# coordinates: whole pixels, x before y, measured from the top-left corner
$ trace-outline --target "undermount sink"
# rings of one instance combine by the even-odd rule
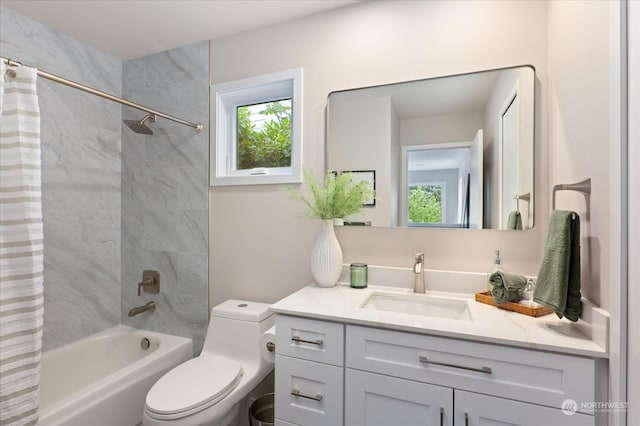
[[[372,293],[372,295],[359,307],[365,309],[401,313],[457,320],[470,321],[472,320],[467,302],[463,300],[435,297],[422,294],[403,294],[381,293]]]

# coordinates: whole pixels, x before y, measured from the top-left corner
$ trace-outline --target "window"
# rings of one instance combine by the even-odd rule
[[[211,150],[211,186],[233,185],[297,183],[302,181],[301,106],[302,69],[296,69],[212,86],[212,128],[215,133],[215,148]]]
[[[409,226],[422,226],[432,224],[440,224],[444,223],[445,201],[445,182],[439,182],[437,183],[429,183],[410,185],[409,190],[407,210],[408,214],[407,222]]]
[[[252,105],[238,106],[236,110],[236,132],[237,136],[234,141],[236,170],[253,170],[261,168],[286,168],[291,167],[291,98],[281,100],[271,101]]]

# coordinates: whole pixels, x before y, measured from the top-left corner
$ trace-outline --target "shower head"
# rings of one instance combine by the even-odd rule
[[[154,114],[147,114],[141,121],[135,120],[124,120],[125,124],[135,132],[135,133],[147,135],[153,135],[152,130],[144,123],[148,120],[155,122],[158,117]]]

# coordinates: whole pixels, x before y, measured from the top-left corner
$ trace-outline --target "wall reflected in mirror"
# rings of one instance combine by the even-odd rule
[[[333,171],[356,170],[373,170],[376,177],[376,204],[364,207],[361,214],[350,219],[360,222],[371,222],[372,226],[438,227],[478,229],[530,229],[534,222],[534,70],[530,65],[334,92],[329,95],[327,107],[327,169]]]

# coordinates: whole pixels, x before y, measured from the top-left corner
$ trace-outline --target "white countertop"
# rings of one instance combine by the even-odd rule
[[[583,315],[587,319],[575,323],[552,314],[536,318],[505,310],[475,301],[473,294],[453,293],[427,291],[426,296],[453,298],[466,301],[472,320],[458,320],[402,313],[365,309],[359,308],[366,302],[373,292],[392,292],[396,294],[411,294],[411,290],[371,285],[365,289],[354,289],[339,283],[335,287],[325,288],[312,284],[271,305],[271,311],[281,314],[403,331],[475,341],[599,358],[608,358],[606,339],[608,323],[608,314],[594,307],[583,300]]]

